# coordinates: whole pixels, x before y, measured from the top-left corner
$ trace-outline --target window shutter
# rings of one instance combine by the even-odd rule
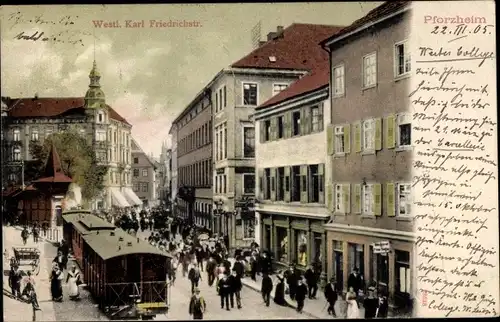
[[[264,171],[262,175],[262,180],[263,184],[262,189],[263,199],[265,200],[267,200],[271,197],[266,194],[267,189],[267,186],[269,183],[268,184],[267,179],[265,171]]]
[[[386,147],[389,148],[395,148],[396,128],[396,124],[395,119],[396,119],[395,115],[389,115],[387,118],[387,128],[386,143]]]
[[[394,183],[388,183],[386,184],[387,212],[387,216],[392,217],[396,216],[395,215],[395,187]]]
[[[327,126],[327,151],[328,155],[333,155],[335,150],[334,147],[334,138],[335,140],[334,126],[330,124],[330,125]]]
[[[342,187],[342,194],[344,206],[344,212],[345,214],[349,214],[350,212],[350,184],[343,184]]]
[[[319,129],[322,131],[324,128],[324,102],[322,102],[319,107],[320,120]],[[312,128],[312,114],[311,116],[311,130]]]
[[[300,111],[300,135],[306,135],[307,133],[307,112],[306,107],[302,107]]]
[[[271,186],[271,194],[270,199],[273,201],[277,200],[276,199],[276,168],[271,168],[270,171],[271,178],[271,182],[269,183]],[[273,184],[274,182],[274,186]]]
[[[361,184],[356,184],[353,186],[354,204],[353,213],[358,214],[362,213],[361,212]]]
[[[375,150],[378,151],[382,149],[382,120],[381,118],[377,118],[375,121]]]
[[[300,190],[301,188],[300,195],[300,199],[301,203],[307,203],[308,201],[308,181],[309,181],[307,177],[308,175],[308,166],[306,165],[301,165],[300,168],[300,181],[301,179],[300,186]],[[304,182],[305,184],[305,190],[304,187]]]
[[[265,199],[264,190],[265,185],[264,174],[264,169],[259,168],[258,170],[259,184],[259,188],[258,193],[259,199],[263,200]]]
[[[334,189],[335,185],[333,183],[331,184],[327,184],[326,187],[326,194],[327,192],[326,198],[326,202],[328,211],[333,212],[334,210]]]
[[[292,116],[291,112],[289,112],[284,114],[284,134],[285,138],[289,138],[292,137]]]
[[[377,216],[381,216],[382,212],[381,213],[382,204],[381,200],[382,194],[381,184],[373,184],[373,207],[374,207],[373,211],[376,217]]]
[[[276,140],[277,138],[277,118],[275,117],[274,116],[271,120],[270,138],[270,140]]]
[[[291,167],[288,166],[284,168],[284,173],[285,181],[283,184],[285,185],[284,190],[284,201],[286,202],[290,202],[291,184],[291,177],[290,175],[291,171]],[[287,180],[288,177],[288,187],[286,186]]]
[[[260,143],[264,143],[265,141],[265,132],[266,130],[265,125],[265,121],[260,121]]]
[[[318,191],[319,197],[319,202],[320,204],[324,204],[325,202],[325,185],[324,166],[326,165],[322,164],[318,164],[318,174],[321,179],[322,180],[318,180],[321,186],[320,186],[317,188],[321,190]]]
[[[356,123],[354,126],[354,152],[361,152],[361,123]]]
[[[344,152],[346,153],[350,153],[350,126],[348,123],[346,126],[345,124],[343,128],[344,134]]]

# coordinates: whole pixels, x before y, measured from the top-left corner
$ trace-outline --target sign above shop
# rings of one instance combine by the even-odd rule
[[[391,248],[390,241],[380,241],[382,242],[377,242],[372,244],[374,254],[384,254],[390,252]]]

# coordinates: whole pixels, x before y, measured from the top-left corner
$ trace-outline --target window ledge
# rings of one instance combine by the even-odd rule
[[[334,94],[332,98],[335,98],[333,99],[337,98],[341,98],[345,97],[345,93],[340,93],[342,94]]]
[[[343,152],[341,153],[335,153],[334,156],[336,158],[340,158],[345,157],[347,153]]]
[[[376,83],[372,85],[364,86],[362,87],[362,91],[368,90],[374,88],[378,87],[377,86],[377,83]]]
[[[362,214],[361,217],[363,219],[376,219],[376,216],[373,214]]]
[[[346,213],[344,212],[334,212],[334,216],[341,216],[345,217],[346,215]]]
[[[395,150],[397,152],[405,151],[409,151],[413,150],[413,147],[411,146],[398,146],[400,147],[396,147]]]
[[[399,221],[410,222],[414,220],[414,216],[410,216],[412,215],[408,216],[396,216],[396,220]]]
[[[395,76],[394,81],[397,82],[404,79],[409,78],[411,75],[411,73],[409,72],[405,73],[404,73],[400,75]]]
[[[361,155],[372,155],[376,153],[376,151],[374,150],[363,150],[361,153]]]

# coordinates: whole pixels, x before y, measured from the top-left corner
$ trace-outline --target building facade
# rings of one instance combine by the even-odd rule
[[[177,196],[179,183],[178,180],[178,151],[177,134],[177,130],[178,126],[173,123],[169,131],[172,146],[171,149],[171,159],[169,163],[170,164],[171,182],[170,198],[171,202],[172,212],[177,215]]]
[[[331,114],[329,96],[329,68],[327,62],[321,68],[304,77],[276,96],[256,109],[254,116],[256,131],[259,137],[256,146],[256,172],[258,176],[257,186],[256,225],[255,239],[263,249],[269,250],[274,254],[275,264],[286,267],[293,262],[298,269],[305,270],[311,263],[326,269],[326,234],[324,226],[330,219],[330,214],[326,206],[325,182],[331,180],[327,162],[326,130]],[[327,275],[322,274],[323,281]]]
[[[213,178],[214,208],[217,214],[214,218],[214,231],[229,238],[229,248],[248,247],[255,239],[255,214],[254,210],[255,188],[255,147],[256,133],[254,124],[250,117],[257,107],[286,88],[292,83],[309,72],[319,63],[328,60],[328,56],[317,43],[341,28],[333,26],[302,24],[293,24],[285,29],[278,25],[276,32],[269,33],[266,42],[246,56],[220,72],[207,87],[212,91],[214,144],[213,155],[214,163]]]
[[[151,207],[156,205],[158,200],[157,197],[157,185],[156,172],[157,168],[154,161],[146,154],[134,139],[132,139],[132,182],[133,190],[142,202],[143,207]]]
[[[378,289],[388,293],[392,303],[403,306],[410,301],[415,278],[413,267],[415,262],[413,225],[411,175],[412,145],[408,95],[409,77],[411,72],[410,55],[407,40],[410,34],[409,2],[387,2],[372,11],[366,16],[324,42],[331,53],[331,66],[330,95],[334,110],[328,130],[328,157],[331,161],[332,181],[327,181],[327,193],[333,195],[332,202],[327,205],[333,214],[331,222],[324,226],[328,233],[327,270],[329,276],[335,276],[341,288],[346,290],[348,277],[354,268],[358,268],[364,279],[366,285],[376,285]]]
[[[89,88],[84,97],[41,98],[36,95],[31,98],[1,98],[7,106],[7,111],[3,117],[5,123],[3,128],[4,146],[7,152],[6,173],[4,185],[10,184],[21,185],[23,181],[23,161],[32,160],[30,152],[30,145],[42,143],[49,136],[53,133],[69,130],[76,131],[86,138],[93,148],[99,163],[108,166],[108,172],[103,180],[105,188],[99,196],[90,202],[91,209],[109,209],[113,207],[129,207],[141,202],[132,190],[131,177],[131,125],[105,102],[105,96],[100,84],[100,75],[95,62],[89,75],[90,81]]]
[[[176,193],[176,211],[179,216],[187,218],[192,214],[196,225],[210,229],[212,225],[210,219],[210,214],[212,210],[212,186],[211,176],[213,164],[212,157],[212,106],[210,96],[210,92],[203,90],[194,99],[173,122],[171,130],[172,142],[176,141],[176,165],[174,162],[174,155],[172,155],[172,163],[173,167],[172,172],[177,172],[177,190],[182,187],[191,187],[195,189],[195,200],[193,204],[182,198]]]
[[[166,203],[170,202],[171,198],[171,182],[172,154],[172,150],[168,148],[165,142],[162,144],[162,148],[158,164],[158,181],[158,188],[157,195],[160,202]]]

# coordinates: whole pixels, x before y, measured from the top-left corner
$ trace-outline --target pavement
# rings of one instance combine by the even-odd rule
[[[57,253],[57,248],[52,244],[48,242],[44,239],[40,239],[38,243],[34,242],[32,237],[29,238],[25,246],[22,243],[19,227],[5,226],[2,229],[2,233],[4,249],[8,250],[10,256],[3,256],[4,281],[4,286],[8,285],[8,273],[10,269],[8,258],[13,255],[12,247],[16,246],[26,247],[35,247],[39,249],[41,258],[40,263],[40,273],[35,278],[36,290],[41,311],[36,311],[36,321],[65,321],[80,320],[85,321],[108,320],[98,309],[87,290],[81,288],[81,301],[70,301],[67,296],[68,290],[68,286],[63,282],[63,291],[64,297],[63,302],[53,302],[51,298],[49,277],[52,269],[52,261],[55,257]],[[10,289],[4,289],[3,302],[4,300],[4,321],[32,321],[32,311],[31,304],[26,303],[10,297]]]

